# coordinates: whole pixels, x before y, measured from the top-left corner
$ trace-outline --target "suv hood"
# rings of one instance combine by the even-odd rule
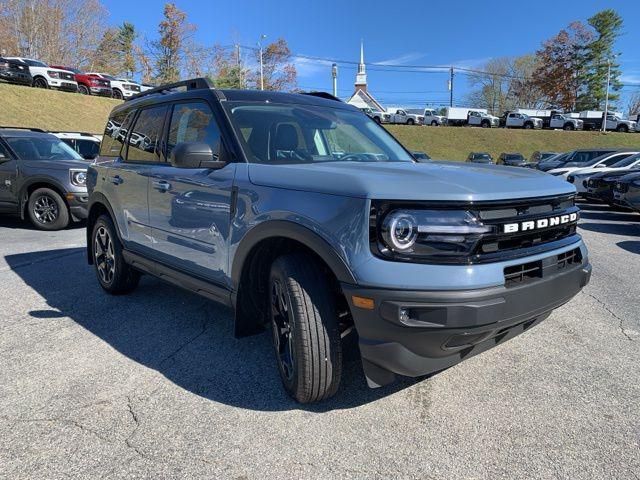
[[[571,173],[575,175],[585,175],[599,173],[615,172],[620,171],[625,171],[630,170],[634,166],[626,166],[628,167],[614,168],[610,167],[590,168],[575,169]]]
[[[398,162],[329,162],[315,164],[273,165],[249,164],[249,176],[252,183],[262,186],[361,198],[400,200],[480,201],[538,197],[574,193],[576,189],[572,184],[538,171],[529,169],[457,162],[438,162],[420,163]]]
[[[56,170],[83,169],[87,169],[91,165],[92,161],[76,160],[34,160],[30,161],[23,161],[23,165],[30,168],[39,170],[43,169]]]

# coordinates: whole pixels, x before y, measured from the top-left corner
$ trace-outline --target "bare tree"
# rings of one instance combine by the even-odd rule
[[[105,22],[108,12],[99,0],[5,0],[0,10],[0,25],[3,31],[3,48],[10,54],[36,58],[51,63],[60,63],[83,67],[89,66],[106,29]]]
[[[628,103],[628,109],[629,117],[636,115],[640,115],[640,91],[635,91],[630,97]]]

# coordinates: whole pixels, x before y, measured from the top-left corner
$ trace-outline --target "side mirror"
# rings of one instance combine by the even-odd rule
[[[220,155],[215,155],[209,144],[202,142],[180,142],[172,150],[170,156],[170,164],[175,167],[180,168],[200,168],[219,169],[224,167],[227,162],[219,159]]]

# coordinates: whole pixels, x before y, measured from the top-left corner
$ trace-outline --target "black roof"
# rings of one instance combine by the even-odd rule
[[[114,111],[126,110],[134,106],[156,103],[159,99],[164,100],[170,100],[184,98],[189,98],[195,93],[200,93],[204,90],[210,91],[219,101],[264,102],[284,104],[312,105],[352,110],[356,108],[342,102],[327,93],[322,92],[302,93],[290,93],[270,91],[229,89],[215,89],[209,79],[197,78],[160,86],[136,95],[122,105],[115,107]]]
[[[16,127],[0,127],[0,136],[11,137],[47,137],[54,136],[42,130],[38,129],[31,129]]]

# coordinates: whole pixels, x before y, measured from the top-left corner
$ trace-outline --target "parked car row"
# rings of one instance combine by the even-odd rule
[[[141,84],[129,79],[119,78],[100,72],[84,72],[74,67],[59,65],[49,65],[38,60],[20,57],[0,57],[0,79],[11,83],[32,86],[37,88],[54,89],[63,91],[76,92],[83,94],[110,97],[118,99],[127,99],[141,92],[151,89],[152,85]]]
[[[486,109],[455,107],[446,107],[441,115],[435,109],[405,109],[394,107],[384,112],[367,108],[362,110],[368,115],[379,123],[438,126],[476,126],[484,128],[496,128],[500,127],[509,128],[536,129],[561,129],[567,131],[592,130],[601,130],[605,119],[605,112],[599,111],[585,111],[573,113],[566,113],[554,110],[517,109],[513,111],[506,112],[500,117],[490,115]],[[624,119],[619,112],[607,112],[606,117],[606,130],[622,132],[633,132],[640,131],[637,127],[637,119]]]
[[[591,201],[603,202],[613,207],[620,207],[640,211],[640,196],[638,191],[640,182],[640,149],[612,149],[584,149],[560,154],[542,161],[537,165],[538,169],[563,178],[575,186],[578,196]]]

